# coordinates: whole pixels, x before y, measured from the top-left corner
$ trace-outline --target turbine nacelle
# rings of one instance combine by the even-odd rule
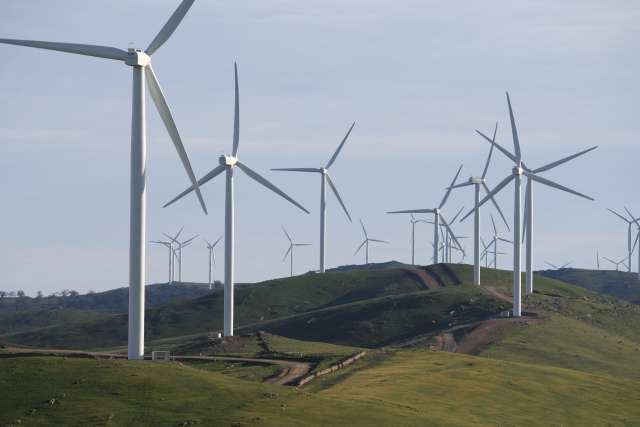
[[[231,166],[231,167],[235,166],[238,162],[238,158],[233,156],[220,155],[219,159],[219,163],[220,165]]]
[[[125,63],[130,66],[147,67],[151,62],[151,57],[147,54],[141,50],[132,48],[129,48],[125,59]]]
[[[525,174],[525,169],[519,166],[515,166],[512,170],[514,176],[520,175],[521,176]]]
[[[485,182],[485,179],[481,177],[470,177],[468,181],[469,183],[474,184],[481,184]]]

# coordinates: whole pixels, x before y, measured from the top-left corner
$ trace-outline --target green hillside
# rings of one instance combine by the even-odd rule
[[[577,371],[436,352],[413,351],[384,354],[363,362],[318,390],[289,388],[248,381],[175,363],[132,362],[65,358],[2,358],[0,364],[0,425],[137,425],[148,426],[207,425],[412,425],[630,425],[640,423],[640,383],[629,379],[583,373]]]
[[[597,293],[609,295],[638,304],[640,304],[640,281],[637,273],[630,273],[621,271],[605,270],[591,270],[583,269],[568,268],[557,270],[545,270],[537,272],[537,274],[579,286]]]

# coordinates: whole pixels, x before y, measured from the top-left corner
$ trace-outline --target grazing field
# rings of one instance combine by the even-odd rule
[[[568,268],[557,270],[545,270],[537,272],[537,274],[579,286],[594,292],[613,296],[633,303],[640,304],[640,281],[637,273],[630,273],[622,271],[608,270],[592,270]]]

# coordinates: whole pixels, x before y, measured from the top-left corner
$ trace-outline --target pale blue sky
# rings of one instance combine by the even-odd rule
[[[241,92],[241,159],[264,174],[313,212],[306,216],[243,176],[237,179],[237,280],[254,281],[288,274],[288,265],[280,261],[287,245],[279,226],[285,225],[297,240],[315,244],[297,252],[297,272],[317,268],[318,177],[268,173],[269,167],[320,166],[329,158],[351,121],[358,121],[350,140],[331,173],[355,221],[350,225],[332,195],[328,207],[328,265],[364,262],[352,254],[362,238],[357,219],[363,218],[373,236],[392,241],[388,246],[371,248],[371,261],[409,260],[409,226],[406,217],[386,215],[386,210],[435,206],[458,165],[464,162],[463,177],[480,172],[488,146],[474,132],[475,127],[489,132],[496,120],[500,121],[498,140],[511,148],[504,90],[511,93],[526,163],[537,166],[596,144],[599,150],[546,175],[598,199],[592,203],[538,186],[535,195],[535,268],[543,267],[543,260],[593,268],[596,248],[604,255],[621,259],[625,254],[625,225],[604,210],[626,206],[640,214],[640,203],[636,198],[638,138],[640,4],[633,1],[363,1],[197,1],[170,41],[154,57],[154,64],[198,177],[216,165],[218,154],[231,150],[233,61],[238,60]],[[130,70],[118,62],[10,46],[0,46],[0,91],[0,156],[3,238],[0,256],[0,288],[50,292],[64,288],[104,290],[127,283],[130,104]],[[0,6],[0,37],[146,47],[177,5],[178,0],[98,1],[4,0]],[[149,240],[185,225],[185,233],[217,237],[223,230],[223,184],[219,178],[203,190],[211,215],[203,216],[193,197],[165,210],[160,207],[189,183],[154,108],[149,103]],[[184,280],[206,281],[206,247],[200,240],[185,251]],[[148,283],[166,280],[165,249],[150,246]],[[445,211],[452,217],[461,205],[471,206],[471,189],[454,193]],[[498,155],[488,175],[494,185],[509,171],[510,163]],[[420,259],[424,264],[430,256],[431,228],[419,230]],[[498,198],[510,219],[513,214],[511,189]],[[460,234],[471,234],[471,222],[456,226]],[[483,236],[489,236],[488,210],[484,211]],[[510,266],[510,257],[502,257],[501,266]]]

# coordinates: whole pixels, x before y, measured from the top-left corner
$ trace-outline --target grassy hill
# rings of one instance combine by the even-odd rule
[[[175,363],[134,362],[63,358],[1,358],[0,366],[0,425],[138,425],[147,426],[206,425],[409,425],[630,425],[640,421],[640,383],[629,379],[589,374],[577,371],[437,352],[405,352],[381,353],[325,382],[322,387],[295,389],[248,381]]]
[[[640,281],[637,273],[630,273],[621,271],[605,270],[593,270],[569,268],[557,270],[545,270],[537,272],[537,274],[579,286],[597,293],[605,294],[609,295],[638,304],[640,304]]]

